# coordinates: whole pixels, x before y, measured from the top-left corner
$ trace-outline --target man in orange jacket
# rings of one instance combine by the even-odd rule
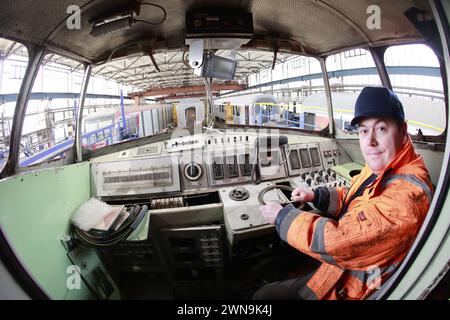
[[[408,134],[402,105],[397,96],[389,89],[377,87],[365,87],[360,94],[355,104],[355,116],[351,124],[358,124],[360,147],[366,164],[361,173],[353,177],[350,189],[338,187],[319,187],[312,191],[304,187],[298,187],[292,193],[292,199],[298,201],[311,201],[323,214],[312,213],[296,209],[291,205],[282,208],[279,204],[273,202],[261,207],[261,213],[267,221],[275,225],[280,238],[302,252],[320,261],[320,266],[315,270],[306,276],[265,285],[254,294],[254,299],[365,299],[377,289],[398,267],[406,255],[418,232],[430,205],[433,189],[430,178],[421,156],[415,153],[411,140]]]

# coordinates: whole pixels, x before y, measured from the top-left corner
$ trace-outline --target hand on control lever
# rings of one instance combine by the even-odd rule
[[[262,215],[267,222],[271,224],[275,224],[275,220],[278,214],[281,210],[283,207],[279,204],[275,202],[268,202],[267,204],[259,207],[259,209]]]
[[[314,192],[307,188],[301,186],[299,187],[298,187],[293,191],[291,195],[291,199],[294,201],[301,202],[309,202],[314,200]]]

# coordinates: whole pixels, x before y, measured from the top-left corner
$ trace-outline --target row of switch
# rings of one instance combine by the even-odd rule
[[[323,154],[325,158],[332,157],[337,157],[341,155],[341,151],[338,149],[334,149],[336,150],[325,150],[324,149]]]
[[[249,143],[249,136],[235,136],[231,137],[226,137],[226,139],[223,137],[220,138],[221,145],[226,143],[229,144],[233,142],[236,143],[240,142],[241,143]],[[212,144],[217,145],[219,141],[219,139],[217,138],[212,138],[214,139],[209,139],[207,140],[207,144],[210,145]]]
[[[329,168],[325,170],[312,171],[308,173],[302,173],[300,177],[302,181],[306,183],[310,187],[324,186],[333,187],[349,187],[349,183],[345,180],[340,177],[338,177],[336,173]]]
[[[322,183],[326,183],[333,182],[336,180],[336,173],[334,172],[330,172],[332,171],[328,168],[329,169],[325,170],[312,171],[308,173],[303,173],[301,174],[301,178],[308,186],[312,186],[319,185]]]

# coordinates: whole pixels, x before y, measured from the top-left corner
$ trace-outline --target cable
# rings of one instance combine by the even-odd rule
[[[163,17],[161,21],[156,23],[154,23],[142,20],[134,20],[137,22],[143,22],[152,25],[159,25],[163,23],[166,20],[167,14],[166,10],[161,6],[154,4],[150,3],[146,3],[144,2],[140,4],[142,5],[146,5],[156,7],[162,10],[163,14]]]
[[[189,64],[188,60],[186,60],[186,54],[189,49],[189,47],[187,47],[183,50],[182,57],[182,61],[185,66],[189,68],[191,68],[191,66]],[[203,62],[202,63],[203,65]]]
[[[73,225],[72,228],[72,237],[76,243],[86,248],[105,249],[109,249],[114,247],[127,238],[138,226],[142,221],[145,215],[148,211],[148,207],[145,205],[141,207],[138,205],[134,205],[129,212],[129,216],[121,226],[115,231],[101,231],[93,229],[88,231],[84,231]]]
[[[211,128],[214,126],[215,118],[215,106],[211,88],[211,83],[206,79],[208,78],[202,78],[204,79],[207,96],[208,106],[206,114],[206,119],[207,127]]]
[[[131,43],[125,43],[118,46],[113,50],[106,61],[107,62],[105,62],[101,64],[105,64],[109,63],[116,51],[120,49],[128,47],[139,44],[145,43],[147,41],[138,40],[140,41],[129,42]]]
[[[163,23],[166,20],[167,14],[166,10],[161,6],[155,4],[147,3],[141,3],[141,5],[146,5],[156,7],[162,10],[163,12],[163,17],[160,22],[154,23],[143,20],[138,19],[134,19],[135,22],[141,22],[146,23],[152,25],[159,25]],[[122,48],[138,44],[144,43],[145,42],[141,40],[135,42],[127,43],[120,45],[113,50],[105,63],[105,64],[109,62],[116,51]]]

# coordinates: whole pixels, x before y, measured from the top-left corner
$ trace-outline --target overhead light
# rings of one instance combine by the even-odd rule
[[[135,23],[135,20],[131,17],[123,17],[125,18],[121,18],[103,23],[99,24],[93,25],[91,33],[92,36],[95,37],[123,30],[130,29],[133,24]]]
[[[136,18],[140,13],[140,4],[138,1],[134,0],[123,6],[113,9],[108,12],[94,18],[89,21],[92,25],[91,35],[95,37],[114,32],[131,28],[132,25],[136,23]]]
[[[163,23],[166,18],[166,10],[162,7],[158,5],[147,3],[142,3],[137,0],[133,0],[123,6],[111,10],[88,21],[92,26],[91,35],[95,37],[131,28],[136,22],[141,22],[156,26]],[[162,11],[163,15],[162,19],[157,22],[153,22],[137,19],[140,13],[141,4],[158,8]]]

